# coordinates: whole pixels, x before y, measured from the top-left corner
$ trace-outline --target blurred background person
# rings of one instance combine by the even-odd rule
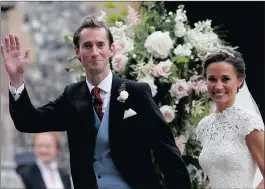
[[[60,151],[61,146],[60,139],[60,135],[55,132],[46,132],[44,133],[38,133],[33,136],[33,149],[36,159],[35,163],[32,164],[19,169],[18,173],[21,177],[26,189],[71,189],[72,187],[71,180],[70,176],[66,170],[59,168],[56,159]]]

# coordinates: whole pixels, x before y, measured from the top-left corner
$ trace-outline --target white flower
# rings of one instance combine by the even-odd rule
[[[181,153],[181,155],[182,155],[185,149],[185,147],[187,140],[185,136],[183,135],[179,135],[181,136],[175,137],[175,142]]]
[[[171,11],[167,14],[169,15],[172,15],[173,13]]]
[[[118,96],[117,100],[124,103],[125,101],[125,99],[126,101],[129,96],[129,93],[127,91],[123,90],[120,92],[119,98]]]
[[[174,54],[177,56],[182,56],[189,57],[191,54],[192,53],[190,47],[188,45],[184,44],[183,47],[180,43],[174,50]]]
[[[176,103],[178,103],[178,101],[182,98],[186,96],[188,96],[189,86],[185,80],[186,79],[177,79],[176,83],[172,85],[170,91],[169,91],[172,97],[176,97]]]
[[[213,32],[213,31],[206,30],[200,31],[203,29],[199,28],[193,28],[195,29],[188,30],[185,36],[184,37],[184,41],[191,44],[193,48],[195,48],[197,54],[197,58],[198,57],[202,60],[204,59],[204,55],[208,52],[211,52],[221,47],[223,47],[222,41],[219,39],[218,35]]]
[[[135,55],[134,53],[132,56],[133,59],[136,59],[137,57],[136,53]]]
[[[119,28],[121,28],[123,26],[123,22],[115,21],[115,25]]]
[[[176,37],[182,37],[186,34],[187,30],[185,27],[186,26],[182,23],[178,23],[175,25],[175,29],[174,33]]]
[[[154,78],[148,75],[149,76],[146,76],[142,78],[139,79],[138,82],[143,82],[148,83],[151,89],[152,93],[152,97],[154,97],[157,93],[157,87],[154,83]]]
[[[173,107],[166,105],[165,105],[161,107],[160,110],[166,121],[168,123],[172,122],[175,117],[175,109],[174,111]]]
[[[128,61],[128,57],[127,57],[124,55],[120,53],[116,54],[113,58],[111,64],[112,62],[112,67],[114,71],[120,72],[124,72],[126,69]]]
[[[171,67],[173,64],[169,59],[168,60],[160,62],[159,64],[155,66],[154,73],[152,74],[156,77],[161,77],[159,76],[165,77],[167,78],[171,73]]]
[[[169,32],[165,32],[158,31],[154,32],[150,35],[147,38],[144,45],[148,53],[157,58],[167,58],[170,52],[173,47],[173,42],[169,35]]]
[[[186,33],[187,29],[185,28],[185,24],[184,24],[187,20],[186,12],[184,9],[183,11],[184,7],[185,6],[179,6],[177,11],[176,12],[175,23],[176,23],[174,29],[175,27],[174,35],[175,33],[175,36],[179,37],[183,37]]]

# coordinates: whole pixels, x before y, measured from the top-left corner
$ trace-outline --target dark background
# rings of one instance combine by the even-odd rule
[[[265,117],[264,107],[265,103],[264,98],[265,98],[264,91],[265,87],[264,76],[265,51],[264,46],[265,40],[264,36],[265,20],[265,2],[192,2],[185,2],[181,1],[175,2],[166,1],[165,4],[165,8],[169,11],[175,12],[177,5],[184,4],[188,20],[193,27],[194,27],[193,23],[208,19],[212,20],[212,26],[223,26],[218,30],[226,31],[226,40],[233,46],[239,46],[238,52],[239,50],[242,54],[246,64],[246,73],[247,77],[246,80],[248,87],[260,110],[264,121]]]

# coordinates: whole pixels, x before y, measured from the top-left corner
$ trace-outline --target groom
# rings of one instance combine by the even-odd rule
[[[159,180],[152,159],[151,150],[163,175],[165,185],[167,189],[187,189],[191,188],[189,175],[178,149],[175,144],[173,136],[159,109],[153,101],[150,88],[147,84],[135,82],[119,78],[113,75],[110,69],[109,60],[114,54],[115,49],[111,32],[105,25],[94,17],[87,17],[74,34],[73,40],[77,57],[85,68],[86,80],[66,86],[64,92],[56,100],[38,108],[33,107],[27,92],[24,81],[24,72],[28,63],[29,55],[29,48],[24,55],[20,54],[20,45],[19,38],[15,35],[10,34],[5,37],[5,47],[1,44],[1,50],[6,69],[10,77],[10,96],[10,113],[18,132],[37,133],[51,131],[67,131],[70,154],[71,171],[75,189],[154,189],[163,188]]]

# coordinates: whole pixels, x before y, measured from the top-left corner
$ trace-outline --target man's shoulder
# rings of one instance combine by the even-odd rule
[[[25,165],[19,168],[17,171],[18,174],[25,177],[30,176],[34,171],[35,173],[36,168],[37,170],[38,168],[36,163],[32,163],[32,164]]]
[[[66,86],[67,90],[71,90],[69,91],[75,90],[83,86],[85,82],[85,80],[81,80],[83,81],[80,81],[69,84]]]
[[[128,85],[128,89],[129,88],[136,91],[144,91],[148,89],[149,85],[147,83],[137,82],[132,80],[120,78],[127,87]]]

